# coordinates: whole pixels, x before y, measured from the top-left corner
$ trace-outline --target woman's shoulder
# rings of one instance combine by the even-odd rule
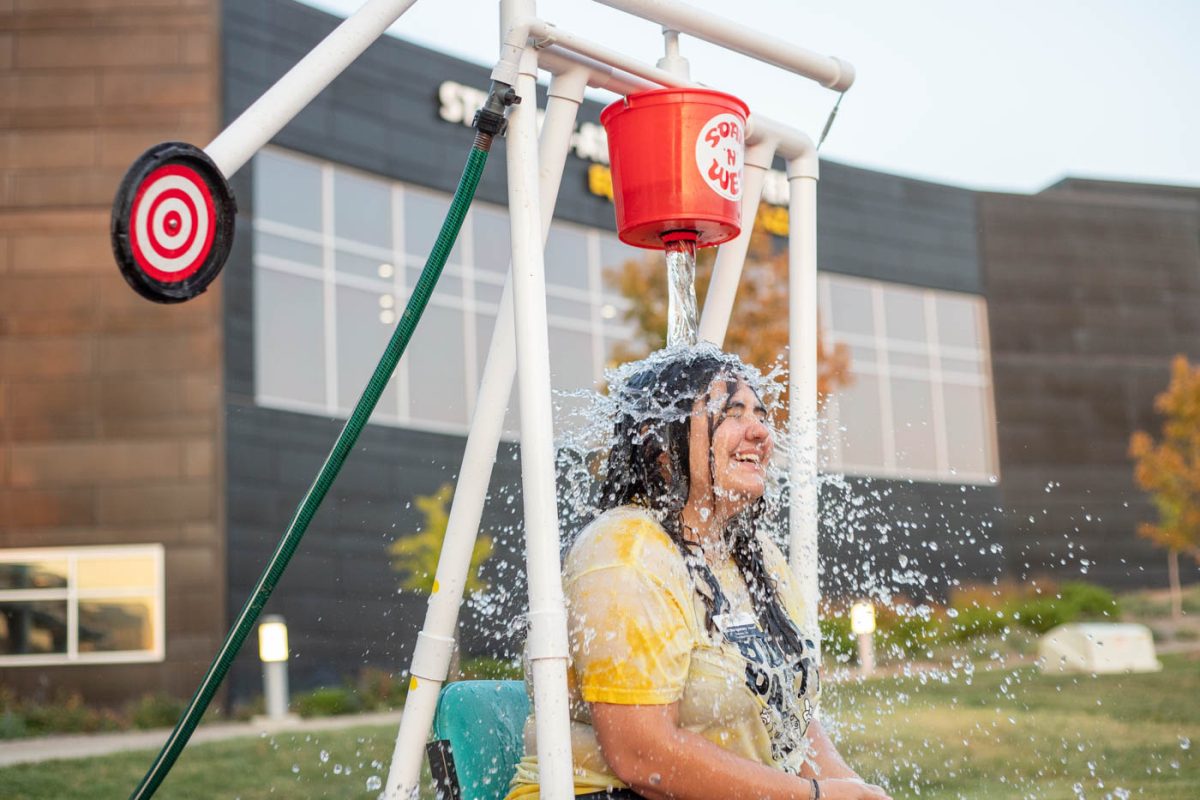
[[[682,561],[677,547],[652,513],[645,509],[634,506],[621,506],[604,512],[587,525],[580,533],[570,548],[565,566],[569,572],[577,572],[582,569],[609,566],[629,566],[652,571],[665,567],[671,562]]]

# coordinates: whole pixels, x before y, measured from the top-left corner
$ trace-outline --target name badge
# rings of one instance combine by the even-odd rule
[[[748,627],[757,628],[758,620],[751,614],[744,611],[715,615],[713,621],[717,628],[724,634],[728,633],[733,630]]]

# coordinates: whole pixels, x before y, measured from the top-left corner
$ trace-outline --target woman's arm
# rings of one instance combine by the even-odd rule
[[[666,705],[627,705],[591,703],[593,724],[604,758],[617,777],[638,793],[652,800],[727,800],[732,797],[760,800],[813,800],[812,782],[807,777],[798,777],[738,756],[699,735],[678,727],[678,703]],[[819,779],[821,800],[890,800],[880,788],[858,782],[823,777]]]
[[[806,734],[812,746],[812,761],[816,769],[807,762],[800,773],[805,776],[821,779],[842,779],[861,780],[858,774],[843,760],[818,719],[812,719]]]
[[[680,728],[678,724],[678,702],[667,705],[625,705],[593,703],[591,707],[593,723],[604,758],[618,778],[637,792],[653,800],[664,798],[686,798],[722,800],[731,797],[752,797],[764,800],[812,800],[811,781],[741,758],[695,733]]]

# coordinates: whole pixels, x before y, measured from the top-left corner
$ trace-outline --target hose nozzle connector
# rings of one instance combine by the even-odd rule
[[[498,81],[492,81],[485,104],[476,112],[472,125],[476,130],[476,146],[486,150],[490,148],[491,141],[495,136],[504,134],[507,127],[505,112],[508,107],[520,103],[521,99],[511,85]]]

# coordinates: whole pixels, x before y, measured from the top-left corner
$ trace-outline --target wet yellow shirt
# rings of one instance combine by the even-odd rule
[[[605,764],[591,722],[589,702],[646,705],[680,703],[680,725],[745,758],[796,773],[804,759],[803,735],[815,709],[820,684],[809,646],[802,663],[791,663],[761,631],[739,570],[730,558],[711,566],[731,607],[716,620],[720,630],[711,634],[705,627],[705,611],[681,552],[651,514],[638,508],[624,507],[608,511],[583,530],[564,562],[564,587],[569,613],[571,663],[568,671],[575,792],[581,794],[624,786]],[[762,539],[767,573],[775,577],[785,609],[798,625],[804,620],[801,597],[792,583],[786,560],[774,544]],[[532,716],[526,726],[526,756],[520,763],[508,798],[536,799],[538,774]]]

